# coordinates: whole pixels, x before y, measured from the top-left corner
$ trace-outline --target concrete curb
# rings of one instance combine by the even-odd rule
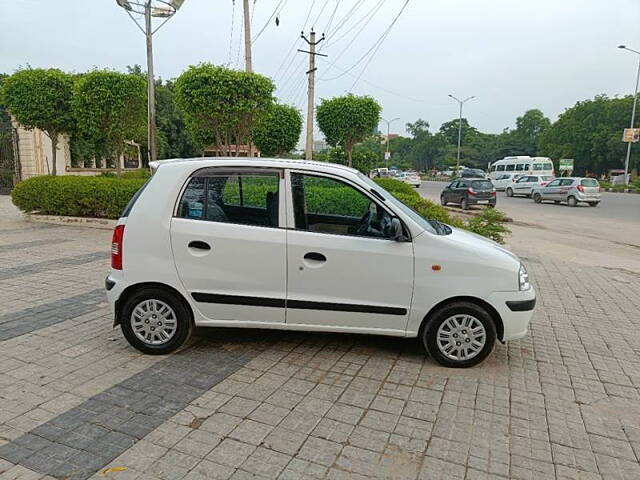
[[[613,188],[604,188],[603,190],[607,192],[616,193],[623,193],[640,194],[640,192],[636,191],[632,191],[629,189],[623,189],[622,191],[618,190],[614,190]]]
[[[56,225],[73,226],[109,230],[113,230],[118,220],[109,219],[82,217],[59,216],[53,215],[24,214],[25,220],[36,223],[43,223]]]

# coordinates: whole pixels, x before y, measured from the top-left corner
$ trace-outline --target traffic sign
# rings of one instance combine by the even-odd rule
[[[384,158],[385,160],[389,160],[391,156],[391,153],[387,151],[385,151]]]
[[[623,142],[630,142],[634,143],[639,141],[640,139],[640,128],[625,128],[623,134]]]
[[[560,159],[559,162],[559,171],[573,171],[574,164],[574,160],[572,159]]]

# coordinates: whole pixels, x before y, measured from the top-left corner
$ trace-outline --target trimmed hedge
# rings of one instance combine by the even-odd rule
[[[36,212],[40,214],[87,217],[109,218],[117,219],[133,195],[144,183],[145,179],[127,179],[103,177],[61,176],[38,176],[18,183],[13,189],[11,194],[13,203],[21,210],[27,213]]]
[[[384,189],[393,194],[398,193],[419,197],[420,196],[414,187],[401,181],[391,178],[375,178],[374,181],[378,184]]]

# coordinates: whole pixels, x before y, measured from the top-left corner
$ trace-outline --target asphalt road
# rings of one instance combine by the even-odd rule
[[[576,207],[551,203],[536,204],[533,200],[525,197],[507,197],[504,192],[498,192],[497,207],[514,220],[510,227],[514,232],[510,241],[514,244],[521,242],[528,243],[537,242],[539,247],[548,249],[549,253],[571,258],[582,263],[594,263],[604,266],[614,265],[640,272],[640,195],[603,192],[601,204],[596,208],[580,204]],[[419,190],[421,195],[439,203],[439,194],[446,184],[442,182],[424,182]]]

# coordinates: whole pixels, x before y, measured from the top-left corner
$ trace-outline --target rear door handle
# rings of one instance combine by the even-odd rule
[[[211,246],[207,243],[203,241],[195,240],[190,242],[189,241],[188,247],[191,248],[203,250],[211,250]]]
[[[309,252],[305,254],[303,258],[306,260],[314,261],[319,262],[324,262],[328,259],[322,254],[317,252]]]

